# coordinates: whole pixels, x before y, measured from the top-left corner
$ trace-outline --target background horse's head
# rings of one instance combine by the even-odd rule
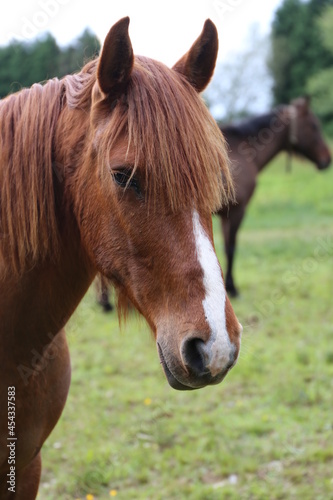
[[[112,281],[121,297],[129,298],[147,320],[155,335],[161,362],[169,382],[175,389],[193,389],[220,382],[236,361],[239,350],[241,329],[226,295],[221,271],[214,249],[211,214],[233,194],[223,137],[199,95],[209,82],[215,66],[218,44],[216,28],[210,20],[206,21],[203,31],[188,53],[171,69],[147,58],[134,57],[128,33],[129,19],[125,18],[111,28],[97,64],[90,63],[77,78],[67,81],[67,98],[73,113],[81,113],[82,127],[89,110],[88,133],[91,141],[85,152],[83,164],[77,168],[72,194],[82,239],[87,252],[96,269]],[[61,127],[61,134],[69,136],[72,121],[69,116]]]
[[[321,131],[320,123],[318,119],[311,110],[309,99],[305,97],[295,99],[291,102],[289,108],[290,130],[289,139],[291,147],[295,152],[299,153],[315,163],[318,169],[325,169],[330,165],[331,161],[330,151],[324,141]]]

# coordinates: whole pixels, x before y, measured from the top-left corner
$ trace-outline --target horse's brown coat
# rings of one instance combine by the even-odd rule
[[[178,388],[194,388],[220,381],[238,356],[240,328],[229,302],[226,303],[226,321],[235,356],[216,378],[199,373],[183,362],[181,348],[184,339],[204,342],[209,336],[203,305],[205,290],[193,239],[193,210],[198,211],[201,226],[212,244],[211,212],[232,195],[232,188],[223,138],[196,91],[205,87],[212,76],[217,53],[217,32],[209,20],[194,46],[172,71],[159,63],[143,58],[134,58],[128,34],[128,19],[124,18],[111,28],[99,59],[88,64],[80,73],[39,85],[9,97],[0,103],[0,275],[0,358],[1,372],[0,399],[2,407],[0,418],[0,498],[35,499],[40,475],[40,449],[59,418],[65,403],[70,382],[70,362],[63,328],[98,271],[113,282],[121,296],[129,299],[145,317],[155,334],[162,322],[168,336],[168,346],[161,356],[176,366],[181,379],[174,382]],[[16,386],[16,494],[8,493],[7,396],[7,386]],[[199,64],[203,53],[208,55],[208,64]],[[127,187],[121,184],[128,174]]]

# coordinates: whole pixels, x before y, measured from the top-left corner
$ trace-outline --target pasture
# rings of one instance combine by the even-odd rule
[[[292,174],[285,173],[285,155],[281,155],[259,177],[259,184],[240,233],[234,273],[242,295],[233,301],[233,307],[244,327],[241,354],[237,364],[221,384],[192,392],[177,392],[169,387],[159,363],[155,345],[144,322],[133,315],[119,332],[116,314],[104,315],[95,304],[93,290],[89,291],[67,328],[73,371],[69,397],[61,419],[43,447],[43,473],[38,496],[39,500],[110,498],[143,500],[298,499],[326,500],[333,497],[333,231],[333,169],[318,173],[310,163],[293,160]],[[215,240],[218,257],[224,267],[223,244],[218,220],[214,219]]]

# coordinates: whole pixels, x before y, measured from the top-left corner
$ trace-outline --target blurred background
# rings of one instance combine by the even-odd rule
[[[76,0],[20,0],[3,4],[0,22],[0,97],[36,82],[55,76],[59,77],[79,70],[83,62],[97,53],[111,25],[124,15],[131,15],[130,31],[135,53],[153,57],[171,66],[185,52],[198,35],[206,18],[210,17],[216,24],[219,32],[220,42],[219,58],[214,79],[204,95],[213,114],[218,120],[228,121],[264,111],[276,104],[287,103],[293,98],[306,94],[312,95],[312,109],[319,116],[327,130],[333,132],[333,115],[329,104],[333,102],[333,91],[330,82],[333,75],[333,2],[329,0],[250,0],[169,1],[165,3],[157,3],[150,0],[135,1],[127,0],[118,3],[95,0],[94,5]]]

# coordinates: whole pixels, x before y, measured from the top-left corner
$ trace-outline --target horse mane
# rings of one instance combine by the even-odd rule
[[[0,148],[1,152],[0,173],[0,261],[6,262],[6,266],[19,273],[47,256],[56,257],[59,244],[59,233],[56,211],[53,159],[56,146],[54,139],[59,116],[66,107],[83,111],[92,125],[96,124],[95,137],[99,140],[94,163],[100,169],[99,176],[104,186],[114,191],[109,165],[112,150],[122,133],[128,138],[128,152],[131,148],[135,153],[135,169],[142,171],[145,179],[147,196],[151,207],[160,205],[167,211],[178,211],[190,206],[213,212],[232,198],[233,190],[224,138],[201,98],[183,76],[159,63],[143,57],[136,57],[130,81],[126,93],[112,105],[107,98],[95,98],[98,94],[96,79],[98,59],[90,62],[77,74],[51,80],[44,85],[36,84],[0,101]],[[85,200],[82,192],[87,189],[88,160],[76,170],[77,191],[74,203],[79,215]],[[65,123],[69,130],[76,125],[69,118]]]
[[[24,89],[0,101],[0,149],[1,153],[0,168],[0,260],[2,273],[10,267],[13,272],[19,272],[28,265],[32,265],[40,258],[44,258],[49,252],[51,247],[55,253],[58,243],[58,232],[55,211],[55,199],[53,186],[52,157],[54,132],[61,109],[63,83],[54,78],[44,85],[36,84],[29,89]]]
[[[227,136],[232,135],[241,138],[247,138],[250,136],[258,136],[259,131],[270,126],[272,118],[277,115],[277,114],[281,108],[276,108],[276,109],[268,113],[253,117],[247,119],[247,120],[237,123],[228,124],[220,126],[220,130]]]

